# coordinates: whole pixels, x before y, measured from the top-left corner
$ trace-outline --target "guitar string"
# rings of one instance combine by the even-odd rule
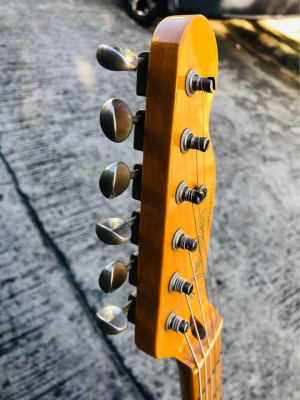
[[[204,243],[204,244],[206,252],[207,265],[210,283],[211,291],[212,292],[213,304],[216,305],[213,287],[212,283],[211,272],[210,264],[208,258],[208,248],[206,247],[204,234],[203,233]],[[202,121],[203,119],[202,128],[202,136],[204,137],[205,133],[204,124],[205,126],[204,105],[204,91],[202,91]],[[204,186],[206,181],[205,176],[206,169],[205,166],[205,153],[203,153],[203,157],[204,173],[203,171],[204,177]],[[217,305],[220,310],[219,292],[216,284],[217,300]],[[213,256],[213,252],[212,254],[212,260],[214,267],[214,272],[215,283],[216,281],[216,273],[214,260]],[[212,239],[213,235],[212,224],[211,225],[211,235],[210,246],[212,246]],[[200,219],[200,207],[198,207],[199,217]],[[203,227],[202,230],[203,232]]]
[[[208,273],[211,291],[212,292],[213,302],[215,305],[215,299],[211,276],[211,272],[207,255],[203,225],[201,225],[202,229],[202,234],[204,241],[207,264]],[[193,204],[192,204],[195,227],[198,240],[198,250],[201,262],[202,272],[203,277],[204,275],[204,267],[202,263],[202,254],[201,250],[199,237]],[[202,89],[201,93],[202,101],[201,100],[202,116],[202,136],[204,139],[205,132],[204,99],[204,92]],[[203,152],[203,183],[205,186],[206,180],[206,171],[205,162],[206,158],[205,156],[205,152]],[[212,319],[210,307],[209,308],[210,323],[213,333]],[[213,351],[215,354],[215,346],[213,350],[210,347],[209,339],[207,335],[208,340],[210,355]],[[211,396],[213,396],[213,382],[211,377]],[[199,173],[199,169],[197,167],[197,185],[199,188],[199,182],[198,184],[199,179],[198,177]],[[200,221],[200,206],[198,206],[199,218]],[[198,164],[197,159],[197,151],[196,154],[196,165]],[[211,364],[210,366],[210,372],[211,370]],[[211,362],[211,357],[210,360]]]
[[[205,354],[202,343],[200,337],[197,325],[195,322],[195,319],[191,309],[189,300],[187,299],[193,321],[200,347],[203,356],[205,371],[205,382],[206,400],[207,398],[208,391],[207,380],[207,367]],[[197,285],[196,275],[195,273],[194,266],[192,261],[190,252],[189,251],[189,255],[193,272],[195,283]],[[201,308],[203,321],[204,321],[204,317],[202,305],[201,300],[198,289],[197,287],[198,295],[198,299],[200,307]],[[196,173],[197,181],[197,187],[199,186],[198,179],[198,167],[197,150],[196,152],[196,165],[197,175]],[[189,105],[190,105],[189,101],[188,100],[189,117],[189,121],[191,121],[191,114]],[[211,355],[210,357],[210,377],[211,375]],[[201,372],[199,372],[199,376],[201,380]],[[202,397],[202,392],[201,395]]]
[[[208,258],[208,250],[206,245],[206,241],[204,235],[204,230],[205,229],[201,228],[203,238],[205,255],[207,262],[207,266],[209,278],[210,286],[212,294],[213,302],[214,306],[216,304],[215,300],[214,291],[212,283],[211,275],[210,266]],[[217,297],[217,303],[218,309],[220,309],[220,305],[219,298],[218,290],[216,287]],[[215,322],[217,317],[216,313],[215,312]],[[210,246],[212,245],[210,242]],[[221,310],[220,311],[221,313]]]
[[[200,337],[197,325],[196,324],[195,318],[193,313],[189,299],[187,294],[185,294],[186,299],[193,322],[196,332],[196,333],[200,347],[203,356],[204,362],[205,380],[205,390],[207,390],[207,368],[205,358],[205,354],[202,343]]]
[[[207,340],[209,351],[209,361],[210,377],[212,374],[212,355],[210,343],[207,331],[207,327],[200,295],[194,267],[191,257],[191,254],[189,254],[192,266],[194,278],[197,290],[198,299],[201,311],[207,338]],[[200,249],[199,237],[197,229],[197,223],[195,217],[194,209],[192,202],[192,207],[196,231],[197,235],[198,247]],[[203,125],[202,130],[204,136],[204,108],[203,90],[202,93],[202,121]],[[197,151],[196,152],[196,166],[197,174],[196,172],[197,183],[197,187],[199,187],[199,175]],[[210,381],[211,389],[211,398],[213,398],[213,383],[211,377]],[[202,258],[199,252],[202,267],[203,277],[204,275],[204,269],[202,263]],[[204,168],[204,181],[205,179],[205,157],[204,160],[203,164]],[[208,394],[207,380],[206,383],[206,389],[207,393],[206,398]],[[212,326],[211,312],[210,314],[210,322]],[[204,353],[204,362],[206,366],[206,359]],[[191,116],[190,107],[189,108],[189,116]],[[209,310],[210,312],[210,307]]]
[[[201,104],[202,108],[202,136],[204,139],[205,135],[205,124],[204,103],[204,92],[203,87],[201,93],[202,100]],[[210,285],[212,293],[213,300],[214,302],[214,293],[212,284],[208,258],[206,252],[205,256],[206,258],[206,263],[209,277]],[[206,162],[205,152],[203,152],[203,180],[204,186],[206,183],[206,171],[205,160]],[[204,275],[204,267],[202,263],[202,257],[200,245],[199,241],[198,240],[199,254],[200,256],[203,275]],[[211,314],[210,305],[208,307],[209,311],[210,321],[212,332],[213,334],[212,318]],[[211,377],[211,382],[210,380],[211,388],[211,398],[213,398],[213,377]],[[205,239],[204,230],[202,230],[202,234],[204,241],[204,246],[205,244]],[[198,204],[198,209],[199,221],[200,219],[200,207]],[[196,223],[196,228],[197,236],[199,239],[199,236],[197,230],[197,225]],[[214,351],[213,356],[215,356],[215,348],[214,346],[213,353]],[[211,354],[210,344],[209,346],[210,354]],[[202,79],[201,81],[201,87],[202,85]],[[197,169],[197,175],[199,171]],[[193,209],[193,214],[194,212],[194,207]],[[195,213],[194,215],[194,220],[195,218]],[[201,223],[201,227],[203,226]],[[208,338],[208,334],[207,332],[207,336]],[[209,342],[209,337],[208,340]]]
[[[214,277],[216,284],[217,301],[219,312],[220,310],[220,314],[222,314],[221,305],[220,300],[218,287],[217,280],[217,275],[215,263],[213,249],[213,244],[211,240],[210,244],[211,254],[213,267]],[[211,224],[211,238],[213,235],[213,227]]]
[[[195,225],[196,233],[197,234],[198,248],[199,255],[201,262],[202,274],[204,277],[204,270],[202,262],[202,252],[200,244],[199,235],[194,208],[193,206],[193,213]],[[210,287],[212,292],[213,302],[215,304],[214,296],[213,291],[213,287],[211,279],[211,273],[210,275],[209,265],[206,248],[206,244],[204,235],[204,231],[202,227],[202,231],[201,233],[203,237],[205,252],[205,257],[207,261],[207,268],[208,270]],[[212,324],[212,320],[210,308],[209,307],[210,319],[210,320]],[[213,330],[213,326],[211,324],[211,326]],[[199,217],[200,219],[200,214]]]
[[[198,246],[199,256],[201,261],[202,275],[204,278],[204,270],[202,262],[202,254],[199,241],[199,236],[197,228],[196,220],[195,215],[194,209],[193,207],[193,212],[195,224],[196,232],[198,240]],[[213,349],[210,348],[210,344],[208,336],[207,336],[210,353],[212,353],[215,357],[216,351],[217,353],[217,349],[214,345]],[[213,332],[213,328],[211,312],[210,306],[208,307],[209,313],[210,323],[212,332]],[[207,266],[208,264],[207,254],[206,250],[205,239],[204,240],[205,254],[207,261]],[[213,384],[212,377],[210,381],[211,387],[211,391],[213,394]],[[213,292],[213,288],[211,284],[211,278],[210,280],[210,284],[212,292]],[[215,323],[216,321],[217,316],[215,313]],[[204,238],[204,232],[202,229],[202,234]],[[205,329],[206,331],[206,326]],[[211,367],[210,370],[211,371]],[[211,376],[211,372],[210,373]]]
[[[211,349],[210,342],[208,334],[207,326],[204,313],[199,290],[196,274],[193,261],[192,259],[191,252],[189,252],[189,256],[192,268],[196,289],[198,300],[200,307],[202,317],[206,334],[209,352],[209,361],[210,377],[212,376],[212,372],[211,353]],[[212,385],[212,378],[210,382],[211,386],[211,399],[212,397],[213,390]],[[204,362],[206,362],[205,353],[204,355]],[[206,390],[208,394],[208,388],[206,385]]]
[[[204,267],[202,261],[202,256],[200,244],[199,235],[197,227],[197,223],[196,221],[194,208],[192,202],[192,207],[195,226],[198,244],[198,249],[199,255],[201,262],[202,271],[202,275],[205,276],[204,271]],[[202,123],[202,137],[204,137],[204,131],[205,133],[204,126],[205,122],[204,117],[204,93],[202,89],[201,94],[202,99],[201,97]],[[211,377],[212,365],[211,367],[212,351],[210,345],[209,337],[208,334],[207,329],[206,322],[204,318],[204,313],[203,315],[203,319],[207,336],[208,345],[210,357],[210,375]],[[204,184],[205,186],[206,178],[205,180],[206,175],[205,158],[205,152],[203,152],[203,176]],[[196,150],[196,159],[197,181],[197,187],[199,187],[199,180],[198,157],[198,153]],[[210,306],[209,308],[209,313],[210,323],[212,331],[213,332],[212,318],[211,315]],[[213,385],[212,376],[210,381],[211,389],[211,399],[213,395]],[[213,288],[211,284],[211,289],[213,294]],[[200,212],[200,207],[198,206],[199,214]],[[209,271],[209,277],[210,275],[210,269]],[[200,218],[200,213],[199,215],[199,220]],[[202,80],[201,83],[202,85]],[[201,306],[202,308],[202,303]]]
[[[205,255],[207,262],[207,266],[208,272],[211,291],[212,292],[213,304],[216,304],[215,299],[214,293],[214,289],[212,284],[211,271],[210,264],[208,258],[208,250],[206,244],[203,225],[201,224],[202,235],[204,242]],[[220,312],[221,312],[220,300],[219,295],[219,291],[217,285],[217,277],[215,265],[213,252],[212,245],[212,238],[213,234],[212,223],[211,226],[211,238],[210,243],[212,259],[214,277],[216,285],[217,299],[217,305]],[[204,102],[204,90],[201,91],[202,97],[202,135],[204,138],[205,132],[205,125]],[[205,174],[206,170],[205,165],[205,152],[203,152],[203,166],[204,184],[205,186]],[[215,348],[218,346],[214,346],[213,352],[217,351],[219,352],[222,350]],[[198,214],[200,220],[200,207],[198,204]],[[211,312],[209,306],[210,320],[211,318]],[[215,312],[215,316],[217,320],[217,315]],[[198,175],[198,168],[197,173]],[[200,250],[200,243],[199,248]],[[202,256],[201,259],[202,262]],[[212,384],[212,378],[211,381]],[[195,219],[195,214],[194,217]],[[197,236],[198,238],[198,233]]]
[[[199,390],[200,398],[199,400],[202,400],[202,392],[201,377],[201,373],[200,366],[198,362],[197,358],[191,344],[189,339],[187,333],[184,333],[186,340],[190,349],[192,355],[194,359],[194,361],[197,367],[198,371]]]

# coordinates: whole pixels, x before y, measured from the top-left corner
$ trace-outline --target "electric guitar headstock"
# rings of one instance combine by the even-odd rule
[[[96,224],[96,232],[100,240],[112,246],[130,241],[138,246],[138,253],[132,254],[127,265],[120,261],[114,261],[102,269],[99,279],[100,288],[107,294],[119,288],[129,275],[129,282],[137,288],[123,307],[109,306],[98,311],[96,321],[101,330],[108,334],[117,334],[126,329],[128,320],[135,323],[135,338],[138,348],[156,358],[174,357],[179,363],[182,399],[205,400],[222,399],[221,376],[221,338],[222,318],[207,298],[206,277],[210,233],[215,191],[215,161],[209,131],[209,116],[217,81],[218,63],[217,47],[214,34],[207,20],[202,16],[182,16],[167,18],[160,23],[154,33],[149,53],[141,53],[138,57],[130,51],[103,45],[97,49],[97,59],[102,66],[113,71],[126,70],[137,71],[137,95],[146,96],[146,108],[133,115],[126,104],[118,99],[107,100],[100,113],[100,124],[105,135],[114,142],[121,142],[127,139],[134,125],[134,149],[143,151],[143,164],[136,164],[131,171],[125,163],[113,163],[105,169],[100,178],[99,187],[104,196],[112,199],[125,191],[132,180],[132,197],[141,201],[141,209],[133,212],[127,221],[117,218],[107,218]]]

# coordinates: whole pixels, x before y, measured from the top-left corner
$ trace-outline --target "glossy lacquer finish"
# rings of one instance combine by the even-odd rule
[[[190,253],[196,270],[198,286],[203,310],[202,315],[195,287],[192,296],[189,297],[193,312],[200,323],[207,326],[207,334],[202,343],[205,352],[206,378],[204,368],[204,359],[198,342],[189,328],[188,335],[201,369],[202,399],[221,399],[221,334],[222,318],[207,299],[204,274],[206,269],[207,251],[209,242],[215,190],[215,164],[212,143],[204,154],[193,149],[184,154],[180,150],[180,139],[184,130],[190,128],[194,135],[209,137],[209,115],[214,94],[200,91],[189,97],[185,90],[185,79],[189,70],[194,69],[199,76],[217,78],[218,60],[215,36],[207,20],[201,16],[181,16],[166,19],[160,23],[154,34],[150,51],[147,88],[143,170],[139,246],[139,261],[136,312],[136,343],[139,348],[156,358],[173,357],[178,360],[183,399],[200,399],[199,379],[197,368],[184,335],[165,329],[166,320],[172,311],[190,322],[190,313],[185,296],[175,292],[170,293],[168,287],[171,276],[176,272],[195,284],[189,255]],[[208,190],[206,200],[198,206],[187,202],[177,204],[175,198],[177,187],[183,180],[191,189],[204,183]],[[172,250],[172,239],[177,229],[182,229],[185,234],[193,238],[198,238],[198,250],[193,253],[180,249]]]

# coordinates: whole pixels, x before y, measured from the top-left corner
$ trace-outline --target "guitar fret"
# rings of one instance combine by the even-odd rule
[[[211,376],[207,382],[207,386],[209,385],[211,381],[214,376],[219,365],[221,360],[222,360],[222,353],[220,353],[219,357],[212,372]],[[215,393],[215,394],[213,399],[215,399],[215,397],[220,386],[221,386],[221,382],[217,387]],[[202,395],[206,394],[206,387],[205,387],[202,392]]]
[[[214,395],[213,400],[215,400],[219,391],[220,391],[221,387],[221,382],[217,387]]]

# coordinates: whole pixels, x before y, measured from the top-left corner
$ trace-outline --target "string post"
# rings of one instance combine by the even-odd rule
[[[202,137],[194,136],[192,132],[189,128],[186,128],[182,134],[180,141],[180,149],[182,153],[186,153],[191,149],[197,150],[202,152],[206,152],[208,149],[210,144],[210,140],[207,137],[201,136]]]
[[[192,134],[188,136],[187,141],[187,148],[189,149],[193,149],[198,150],[202,152],[206,152],[207,151],[209,147],[210,141],[208,138],[204,137],[200,137],[194,136]]]
[[[209,93],[213,93],[215,91],[216,87],[215,82],[215,78],[213,77],[203,77],[199,76],[195,70],[191,69],[187,74],[185,84],[186,94],[190,97],[196,93],[194,92],[201,91]]]
[[[173,250],[175,250],[179,248],[192,252],[196,251],[197,247],[197,239],[193,239],[188,236],[184,234],[182,229],[180,229],[174,234],[172,242],[172,246]]]
[[[201,204],[205,199],[207,195],[207,187],[204,185],[202,185],[193,189],[188,188],[186,182],[181,182],[177,189],[175,198],[177,203],[177,204],[181,204],[185,201],[187,201],[197,205]]]
[[[175,332],[179,333],[186,334],[189,328],[189,323],[184,319],[176,315],[175,311],[173,311],[169,316],[167,319],[165,327],[166,330],[172,330]]]
[[[175,291],[179,293],[189,295],[192,293],[193,289],[193,284],[189,281],[181,277],[179,273],[177,271],[171,278],[169,284],[169,292],[171,292]]]

